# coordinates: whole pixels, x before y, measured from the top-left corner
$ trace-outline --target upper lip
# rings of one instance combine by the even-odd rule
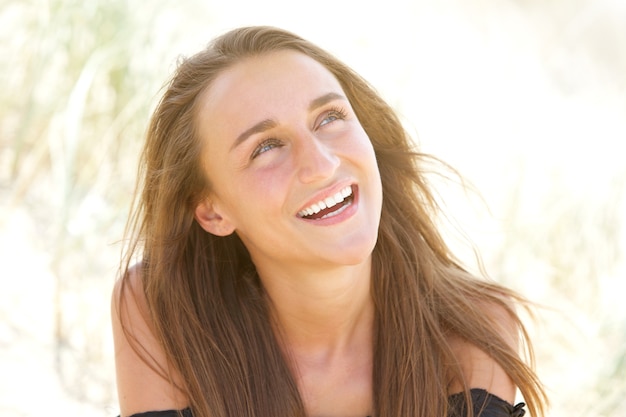
[[[301,216],[305,215],[308,209],[334,196],[339,193],[340,194],[345,188],[350,187],[354,187],[354,184],[350,182],[340,182],[342,183],[337,183],[328,188],[325,189],[316,194],[305,204],[298,210],[298,215]],[[354,190],[351,191],[354,192]]]

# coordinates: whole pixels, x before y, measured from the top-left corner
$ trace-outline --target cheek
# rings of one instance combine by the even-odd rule
[[[359,161],[362,164],[368,165],[377,171],[378,170],[377,165],[375,152],[372,144],[369,138],[365,132],[361,131],[357,137],[359,139],[349,142],[343,151],[351,154],[354,159]]]
[[[263,168],[239,170],[235,169],[210,170],[208,174],[211,180],[213,192],[219,201],[226,214],[236,223],[240,224],[265,213],[275,213],[285,201],[289,184],[289,164],[277,164]]]
[[[255,212],[274,211],[284,203],[288,192],[289,180],[288,169],[284,165],[278,168],[254,170],[238,179],[232,179],[230,182],[236,189],[237,200],[246,202],[246,206]]]

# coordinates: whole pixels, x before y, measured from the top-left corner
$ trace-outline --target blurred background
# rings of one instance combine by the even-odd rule
[[[0,0],[0,234],[0,416],[117,416],[112,346],[109,328],[109,299],[119,260],[124,227],[134,186],[137,157],[149,114],[178,57],[198,51],[214,36],[241,25],[268,24],[290,29],[336,54],[368,79],[398,111],[422,148],[455,166],[478,192],[465,192],[456,185],[441,184],[440,191],[447,211],[450,242],[469,263],[474,263],[465,235],[480,251],[489,275],[543,306],[531,326],[537,357],[537,368],[552,400],[551,416],[623,416],[626,409],[626,167],[622,145],[626,140],[626,2],[618,0],[477,0],[342,2],[151,0]]]

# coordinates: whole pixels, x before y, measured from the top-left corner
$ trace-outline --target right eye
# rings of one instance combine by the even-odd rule
[[[261,141],[256,147],[250,157],[250,159],[254,159],[262,154],[267,152],[275,148],[283,146],[282,142],[277,139],[273,138],[269,138]]]

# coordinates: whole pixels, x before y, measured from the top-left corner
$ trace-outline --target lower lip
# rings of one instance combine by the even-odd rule
[[[342,207],[340,213],[328,217],[317,219],[301,219],[307,222],[313,224],[317,226],[329,226],[344,222],[353,216],[354,216],[358,209],[358,189],[355,187],[353,187],[353,191],[352,200],[349,205]]]

